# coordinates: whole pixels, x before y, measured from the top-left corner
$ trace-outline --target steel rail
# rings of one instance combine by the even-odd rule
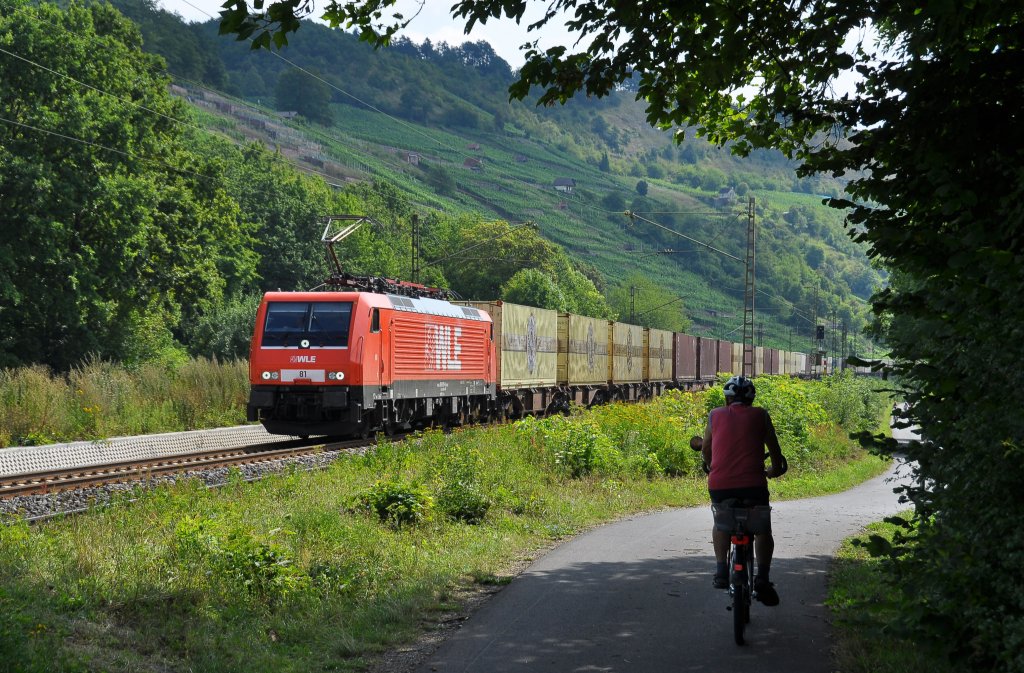
[[[56,469],[0,477],[0,499],[36,494],[50,494],[115,483],[146,480],[153,477],[179,473],[286,459],[333,451],[356,450],[372,445],[370,440],[360,439],[325,443],[319,442],[312,444],[304,442],[295,447],[295,442],[284,442],[293,446],[269,445],[278,449],[265,446],[245,446],[232,449],[205,450],[187,454]]]

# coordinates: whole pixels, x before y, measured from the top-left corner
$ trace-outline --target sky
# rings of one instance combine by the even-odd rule
[[[434,43],[446,42],[451,45],[458,45],[468,41],[487,41],[495,52],[514,68],[520,67],[525,61],[518,47],[528,41],[540,38],[542,48],[558,45],[571,46],[575,39],[556,18],[541,34],[528,33],[525,27],[544,14],[545,3],[530,3],[523,21],[518,25],[512,20],[488,21],[486,25],[476,24],[471,36],[464,34],[464,20],[452,18],[449,12],[454,0],[426,0],[420,12],[406,29],[400,33],[418,44],[428,38]],[[178,14],[187,21],[207,21],[212,17],[218,19],[223,0],[157,0],[163,9]],[[415,12],[420,3],[413,0],[399,0],[398,7],[408,16]],[[322,0],[316,5],[321,8],[327,3]]]

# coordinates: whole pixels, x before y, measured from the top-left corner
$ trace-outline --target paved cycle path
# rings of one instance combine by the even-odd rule
[[[824,604],[828,563],[841,541],[870,522],[904,509],[892,488],[909,480],[909,468],[898,466],[887,474],[840,494],[811,499],[774,503],[773,520],[777,547],[771,573],[782,602],[772,609],[755,602],[743,647],[734,645],[727,592],[710,587],[715,564],[710,540],[711,516],[709,507],[679,509],[630,518],[581,535],[546,554],[485,605],[416,670],[423,673],[522,673],[714,671],[753,670],[762,673],[825,673],[833,671],[828,613]]]

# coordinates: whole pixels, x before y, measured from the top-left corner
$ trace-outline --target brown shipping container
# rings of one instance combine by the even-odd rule
[[[644,356],[645,360],[644,379],[648,381],[672,381],[673,360],[672,353],[673,333],[668,331],[655,329],[644,329]]]
[[[566,313],[561,313],[558,317],[558,383],[569,385],[607,385],[609,370],[609,321]]]
[[[610,379],[613,383],[637,383],[643,381],[644,367],[644,327],[616,322],[611,322],[609,326],[609,338],[612,348]]]
[[[494,340],[498,357],[497,380],[503,389],[552,387],[557,384],[557,367],[558,315],[556,311],[497,301],[493,302],[456,302],[490,313],[494,326]]]
[[[732,343],[725,340],[718,340],[718,358],[717,369],[718,373],[730,373],[733,371],[732,366]]]
[[[674,333],[673,338],[674,345],[673,378],[678,381],[697,381],[697,337],[681,333]]]
[[[779,374],[779,353],[778,349],[768,348],[765,352],[765,369],[764,373],[772,375]]]
[[[714,380],[717,372],[717,340],[704,337],[698,337],[698,378],[701,380]]]

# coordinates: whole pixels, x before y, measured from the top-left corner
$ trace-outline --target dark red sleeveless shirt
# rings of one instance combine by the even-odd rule
[[[708,488],[712,490],[767,486],[764,458],[767,423],[767,413],[765,409],[734,402],[727,406],[714,409],[709,415],[711,428],[712,450],[711,470],[708,479]]]

